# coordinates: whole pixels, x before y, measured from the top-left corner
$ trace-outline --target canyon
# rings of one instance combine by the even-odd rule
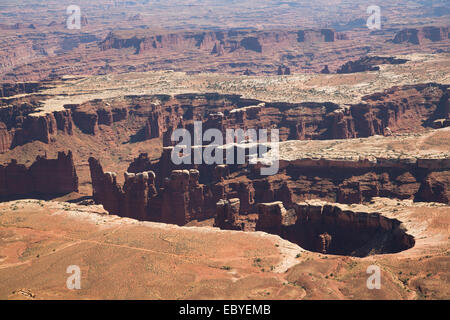
[[[394,43],[401,43],[406,42],[418,45],[423,44],[424,41],[429,40],[434,42],[439,41],[445,40],[449,38],[449,27],[432,27],[425,27],[417,29],[406,29],[402,30],[396,34],[393,40]]]
[[[142,77],[136,82],[133,74],[130,88],[138,84],[134,92],[122,92],[122,82],[112,85],[101,78],[102,83],[111,87],[109,96],[105,96],[101,86],[87,94],[83,93],[85,83],[97,78],[86,78],[48,81],[40,85],[26,84],[14,87],[15,92],[0,99],[1,151],[8,160],[8,154],[16,154],[21,161],[32,161],[22,149],[39,142],[42,150],[75,151],[75,168],[84,163],[85,168],[77,170],[81,180],[81,197],[91,196],[113,214],[145,220],[172,223],[181,225],[214,218],[217,210],[216,204],[221,200],[240,199],[240,214],[246,216],[258,213],[258,204],[280,201],[290,210],[295,203],[313,198],[348,204],[368,202],[375,197],[390,197],[423,201],[448,203],[449,166],[447,158],[425,155],[405,155],[403,151],[388,155],[370,153],[366,155],[352,158],[336,158],[334,153],[305,156],[292,141],[331,141],[364,139],[370,145],[370,137],[384,136],[387,142],[392,138],[410,143],[410,138],[401,135],[419,134],[424,137],[429,130],[447,127],[450,118],[449,85],[432,82],[410,84],[406,81],[388,82],[391,73],[409,72],[417,66],[416,57],[396,58],[382,58],[376,56],[365,59],[363,63],[386,77],[379,80],[385,87],[377,86],[375,82],[350,103],[341,103],[341,97],[331,95],[317,96],[318,89],[302,88],[303,92],[310,94],[310,102],[284,102],[258,99],[258,96],[235,94],[231,92],[162,94],[151,78]],[[212,128],[220,130],[225,137],[227,129],[278,129],[280,141],[279,171],[275,176],[261,177],[258,173],[261,164],[225,165],[195,165],[175,166],[170,159],[175,142],[171,141],[171,135],[175,129],[185,129],[193,135],[196,121],[202,123],[203,131]],[[67,147],[62,141],[85,140],[88,135],[97,146],[99,139],[107,139],[106,148],[122,148],[120,144],[142,146],[159,140],[161,153],[139,152],[127,162],[121,160],[120,169],[127,173],[117,175],[110,170],[103,170],[104,162],[97,157]],[[54,194],[68,194],[79,189],[63,188]],[[292,147],[302,156],[292,157],[287,150]],[[353,72],[364,74],[374,72],[356,68]],[[177,210],[172,208],[173,199],[179,199]],[[246,146],[238,145],[235,151]],[[438,61],[440,68],[445,67]]]
[[[288,68],[291,73],[318,73],[326,67],[334,74],[345,61],[358,60],[368,55],[386,55],[390,56],[417,53],[439,53],[448,52],[448,13],[437,3],[431,6],[417,0],[410,6],[399,5],[400,0],[385,5],[381,30],[370,30],[367,26],[366,2],[362,0],[356,2],[347,0],[335,5],[326,0],[306,4],[302,3],[281,5],[275,1],[269,1],[254,13],[247,1],[225,5],[209,1],[207,6],[193,5],[180,7],[176,1],[167,1],[163,10],[157,3],[100,1],[98,5],[82,0],[78,4],[82,10],[79,29],[68,29],[66,9],[69,3],[51,0],[46,7],[32,1],[26,3],[19,14],[7,5],[1,7],[4,12],[1,26],[0,49],[0,80],[11,85],[18,82],[43,81],[69,75],[100,75],[163,70],[172,70],[198,74],[208,72],[242,75],[277,75],[280,68]],[[334,7],[342,12],[337,16],[322,8]],[[417,7],[424,12],[423,16],[417,17]]]
[[[0,108],[0,152],[37,140],[48,144],[58,132],[72,136],[74,125],[83,133],[94,135],[98,132],[100,125],[111,126],[115,123],[133,120],[133,127],[138,130],[130,139],[143,141],[155,138],[162,138],[165,133],[165,146],[170,145],[170,135],[175,128],[185,128],[193,132],[193,121],[200,121],[204,123],[204,129],[213,128],[221,130],[225,136],[225,129],[245,129],[279,128],[281,141],[292,140],[304,140],[343,139],[385,135],[406,132],[420,132],[425,127],[439,126],[444,127],[450,118],[449,97],[449,86],[434,83],[393,87],[380,92],[362,97],[362,103],[342,105],[331,102],[306,102],[302,103],[268,102],[252,99],[244,99],[238,95],[204,94],[155,95],[132,95],[117,99],[95,99],[79,104],[64,104],[61,110],[50,112],[39,112],[40,102],[31,100],[24,102],[24,98],[5,98],[0,101],[9,105]]]
[[[278,2],[230,1],[80,1],[80,30],[67,27],[67,0],[41,2],[29,0],[19,6],[0,3],[0,299],[428,299],[448,299],[450,188],[450,63],[449,13],[445,1],[395,0],[382,4],[379,28],[370,28],[368,2],[364,0]],[[79,266],[83,277],[81,290],[66,290],[67,266]],[[370,290],[367,284],[368,270],[379,266],[383,284],[379,290]],[[180,132],[193,138],[181,152]],[[173,159],[184,155],[181,164]]]
[[[387,150],[379,150],[379,155],[370,152],[355,154],[352,158],[350,150],[344,157],[335,152],[319,152],[313,155],[304,154],[301,146],[296,146],[290,141],[279,145],[279,171],[274,175],[266,177],[260,174],[261,163],[227,165],[223,164],[211,165],[174,165],[171,161],[173,147],[164,147],[161,159],[150,160],[147,154],[142,154],[132,162],[124,175],[125,183],[122,187],[118,182],[116,173],[105,172],[97,159],[90,157],[89,162],[93,187],[93,197],[96,203],[102,204],[107,211],[117,215],[146,221],[167,222],[184,225],[194,220],[212,219],[217,216],[218,205],[219,201],[237,201],[237,213],[240,226],[231,228],[249,230],[241,221],[254,219],[253,213],[257,215],[259,204],[279,201],[289,210],[299,202],[310,198],[350,204],[370,202],[374,197],[387,197],[401,199],[411,199],[423,201],[449,203],[450,163],[446,155],[428,154],[422,158],[396,149],[392,154]],[[385,138],[363,139],[360,148],[366,148],[375,142],[382,145]],[[412,137],[403,137],[398,143],[411,141]],[[330,145],[340,146],[339,140],[334,140]],[[236,148],[247,148],[244,143]],[[189,156],[194,157],[195,150]],[[293,159],[291,154],[298,154]]]

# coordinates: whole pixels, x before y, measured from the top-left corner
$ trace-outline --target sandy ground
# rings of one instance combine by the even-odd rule
[[[309,252],[276,236],[258,232],[250,233],[227,231],[204,227],[182,227],[146,222],[106,215],[101,206],[81,206],[67,203],[24,200],[0,204],[0,299],[7,299],[385,299],[449,299],[449,243],[450,207],[442,204],[417,203],[377,198],[369,206],[357,205],[360,210],[381,212],[388,217],[399,219],[416,239],[415,247],[397,254],[377,255],[362,258],[328,255]],[[71,265],[78,265],[81,271],[81,290],[70,290],[66,288],[67,268]],[[381,290],[369,290],[365,284],[369,275],[365,272],[370,265],[378,265],[381,269]]]

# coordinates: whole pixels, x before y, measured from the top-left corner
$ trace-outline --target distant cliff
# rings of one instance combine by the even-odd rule
[[[241,50],[251,51],[259,53],[282,47],[287,48],[295,43],[312,42],[332,42],[348,38],[344,34],[338,33],[331,29],[323,29],[319,30],[279,31],[254,31],[242,30],[238,31],[194,32],[183,32],[160,34],[153,34],[140,31],[112,31],[100,44],[101,50],[129,48],[134,48],[136,54],[154,50],[158,50],[181,51],[190,49],[207,51],[214,55],[222,55],[236,51]]]
[[[418,45],[423,43],[426,39],[434,42],[441,41],[449,39],[449,27],[442,27],[428,26],[430,27],[414,28],[410,28],[404,29],[398,32],[395,36],[393,40],[394,43],[409,43]]]

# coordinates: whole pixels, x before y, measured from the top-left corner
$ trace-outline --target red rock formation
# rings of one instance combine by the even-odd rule
[[[437,41],[441,41],[445,40],[449,38],[449,27],[442,27],[428,26],[430,27],[414,28],[410,28],[404,29],[398,32],[394,37],[393,42],[398,44],[405,42],[418,45],[422,44],[425,39],[435,42]]]
[[[374,162],[365,160],[357,161],[318,160],[306,159],[280,163],[280,170],[278,174],[270,177],[259,177],[257,166],[248,165],[236,166],[188,166],[184,165],[178,166],[171,164],[170,156],[171,148],[166,148],[165,156],[159,161],[151,161],[142,157],[138,158],[130,167],[136,171],[155,170],[160,181],[169,176],[172,170],[198,168],[200,173],[200,179],[209,189],[220,187],[220,193],[227,196],[221,199],[240,198],[240,213],[249,213],[256,212],[256,204],[261,203],[281,201],[288,207],[298,201],[311,198],[317,198],[335,202],[348,203],[358,203],[369,201],[374,197],[386,197],[402,199],[416,199],[426,183],[427,176],[432,173],[438,178],[449,165],[448,161],[432,160],[403,161],[384,159],[378,159]],[[446,201],[444,197],[430,197],[424,196],[425,201]],[[229,171],[241,173],[241,178],[237,180],[231,178]],[[444,178],[441,185],[444,191],[448,184]]]
[[[58,159],[50,159],[38,156],[33,164],[28,169],[25,165],[17,164],[17,160],[13,160],[5,166],[0,165],[0,198],[5,199],[18,198],[30,196],[45,197],[55,196],[78,191],[78,179],[73,160],[72,153],[69,151],[67,155],[63,152],[58,153]]]
[[[319,252],[326,255],[330,248],[332,239],[332,238],[333,237],[326,232],[325,233],[318,235],[317,240],[315,246],[316,252]]]
[[[141,153],[138,158],[135,158],[133,162],[129,166],[127,171],[131,173],[137,173],[147,171],[151,168],[152,168],[154,163],[148,158],[148,153]]]
[[[441,172],[434,172],[428,175],[425,181],[421,185],[420,189],[416,196],[416,200],[421,201],[429,201],[445,203],[450,203],[450,171],[443,171]]]
[[[238,96],[214,94],[185,94],[173,96],[128,96],[124,100],[110,101],[94,100],[78,105],[66,105],[66,110],[45,114],[33,114],[36,110],[37,106],[28,103],[0,108],[0,121],[5,125],[0,125],[0,152],[37,140],[49,144],[59,132],[72,134],[74,124],[84,133],[95,135],[100,126],[110,126],[114,123],[133,118],[133,122],[125,124],[131,133],[130,141],[139,141],[163,137],[164,146],[173,146],[175,142],[170,141],[172,131],[176,128],[187,128],[192,134],[194,121],[202,121],[204,131],[210,128],[221,129],[225,137],[226,129],[264,129],[272,127],[280,128],[280,141],[291,139],[343,139],[408,132],[422,131],[424,127],[444,127],[448,122],[450,112],[448,86],[431,83],[392,88],[363,98],[363,103],[343,107],[332,103],[265,103],[260,101],[243,99]]]
[[[194,172],[186,170],[173,170],[162,191],[162,199],[161,220],[168,223],[183,225],[192,220],[194,220],[191,214],[193,213],[192,209],[197,209],[197,206],[203,207],[203,190],[194,179],[198,179],[198,171]],[[191,192],[197,196],[197,199],[193,198],[192,200],[196,200],[197,204],[191,204]],[[194,177],[190,178],[192,173]]]
[[[285,66],[279,66],[277,71],[277,75],[290,75],[291,73],[290,68]]]
[[[149,217],[152,214],[150,206],[157,195],[155,184],[155,174],[151,171],[149,172],[145,172],[134,174],[125,173],[125,183],[123,189],[124,196],[123,197],[123,204],[124,208],[121,213],[123,216],[135,218],[141,220],[150,220]]]
[[[166,128],[164,124],[179,121],[179,117],[176,113],[167,111],[163,115],[161,106],[151,103],[144,97],[129,97],[130,100],[124,105],[113,106],[100,100],[95,100],[84,103],[80,105],[65,105],[65,108],[72,110],[74,124],[84,133],[95,135],[99,129],[99,125],[111,126],[113,123],[128,119],[131,114],[137,124],[141,123],[142,139],[149,139],[161,137]]]
[[[29,29],[35,29],[35,26],[32,24],[26,25],[22,23],[18,23],[10,25],[6,24],[0,24],[0,30],[12,30]]]
[[[363,98],[365,103],[361,104],[352,105],[348,108],[337,108],[327,115],[327,129],[326,134],[327,138],[336,138],[340,139],[362,137],[367,137],[375,135],[384,135],[389,127],[389,133],[402,132],[412,132],[421,131],[424,126],[433,126],[434,119],[441,117],[448,102],[448,98],[447,87],[430,83],[412,86],[396,87],[386,90],[382,93],[378,93],[367,96]],[[431,108],[422,103],[423,99],[430,101]],[[435,88],[439,90],[434,91]]]
[[[145,124],[144,133],[144,135],[145,139],[149,139],[161,137],[164,133],[164,129],[163,116],[161,111],[156,111],[152,113],[151,113],[148,119]]]
[[[63,111],[53,112],[56,121],[57,129],[61,131],[70,135],[74,134],[73,133],[73,123],[71,114],[70,110],[67,110]]]
[[[99,161],[95,158],[91,157],[88,162],[89,162],[91,178],[92,182],[93,194],[93,198],[95,202],[103,205],[104,209],[110,213],[119,215],[123,212],[124,202],[123,192],[121,187],[117,183],[117,177],[115,173],[107,172],[105,173]]]
[[[97,112],[87,105],[65,105],[65,107],[71,110],[74,123],[83,133],[95,135],[98,130],[98,116]]]
[[[305,249],[322,253],[331,254],[349,255],[361,257],[376,253],[393,253],[405,250],[414,246],[415,242],[414,238],[406,233],[399,220],[387,218],[377,213],[355,212],[339,205],[316,201],[296,204],[293,210],[285,210],[280,202],[261,204],[255,229],[277,234],[290,241],[298,244]]]
[[[393,40],[394,43],[401,43],[406,42],[414,44],[420,44],[421,39],[420,38],[418,29],[403,29],[396,34]]]
[[[49,195],[54,194],[64,194],[72,192],[78,192],[78,179],[75,168],[72,153],[70,150],[67,155],[63,152],[58,152],[58,159],[48,159],[45,157],[37,157],[35,162],[31,166],[29,170],[33,180],[34,189],[36,193],[47,194]]]
[[[59,131],[71,135],[72,133],[72,119],[70,110],[57,111],[45,114],[32,114],[36,107],[25,103],[19,106],[11,106],[0,108],[0,152],[5,152],[9,149],[37,140],[48,144]]]
[[[335,32],[334,30],[330,29],[322,29],[320,30],[302,30],[298,31],[297,36],[298,43],[299,42],[333,42],[337,40],[345,39],[345,37]]]
[[[279,234],[281,230],[282,225],[287,224],[286,220],[290,220],[287,210],[284,207],[282,202],[275,202],[271,203],[262,203],[258,204],[258,215],[259,217],[256,226],[256,230],[263,230],[267,232]]]
[[[97,110],[98,120],[98,125],[105,125],[110,126],[114,122],[113,117],[112,110],[107,108],[101,108]]]
[[[93,190],[93,198],[96,203],[102,204],[105,210],[112,214],[142,220],[155,221],[159,221],[160,217],[159,209],[160,205],[157,192],[155,185],[155,174],[151,171],[136,174],[132,173],[125,173],[125,182],[123,187],[117,183],[117,177],[115,173],[105,172],[97,159],[91,157],[89,160]]]
[[[124,188],[118,186],[114,174],[104,173],[95,160],[90,159],[91,171],[94,189],[94,199],[112,213],[144,220],[158,221],[183,225],[193,220],[209,219],[220,213],[221,217],[217,217],[216,225],[225,225],[232,229],[249,228],[245,223],[256,223],[248,216],[261,211],[261,203],[271,203],[277,201],[288,210],[286,221],[292,218],[291,210],[297,202],[313,198],[342,203],[361,203],[370,200],[374,197],[384,197],[425,201],[436,201],[448,203],[449,199],[450,182],[447,175],[450,164],[448,160],[411,160],[385,159],[348,161],[346,160],[304,159],[292,161],[281,161],[279,173],[269,177],[259,176],[258,165],[247,164],[239,165],[173,165],[170,157],[173,147],[166,147],[160,160],[150,160],[144,153],[132,163],[128,171],[135,171],[137,175],[127,174]],[[239,199],[239,212],[234,212],[231,219],[225,204],[231,199]],[[273,225],[269,216],[266,220],[258,220],[257,225]],[[216,204],[222,200],[222,206]],[[156,172],[156,176],[148,172]],[[137,172],[144,172],[143,176]]]
[[[149,192],[142,182],[129,184],[129,188],[118,186],[113,174],[106,175],[94,165],[90,170],[101,172],[93,175],[94,198],[110,212],[146,220],[170,222],[182,225],[192,220],[212,218],[215,214],[217,201],[238,198],[240,202],[239,208],[241,216],[257,213],[259,203],[281,201],[289,209],[296,202],[311,198],[316,198],[347,203],[360,203],[378,196],[384,196],[405,199],[419,198],[421,193],[425,199],[438,199],[446,201],[442,191],[430,191],[434,182],[425,180],[433,172],[437,178],[448,165],[437,161],[396,161],[388,159],[349,161],[303,159],[290,162],[281,162],[279,174],[269,178],[258,175],[256,166],[246,164],[229,166],[189,165],[174,165],[171,159],[172,146],[164,147],[161,159],[153,161],[143,154],[130,165],[128,172],[135,173],[154,171],[157,176],[151,181],[156,191]],[[165,145],[169,145],[168,134],[175,127],[182,126],[193,132],[193,121],[203,121],[204,130],[211,128],[262,128],[279,127],[283,138],[310,139],[366,137],[387,132],[387,127],[392,132],[421,130],[426,122],[445,112],[448,105],[448,86],[434,84],[422,84],[394,88],[364,97],[364,103],[342,107],[329,103],[322,104],[316,103],[289,104],[285,103],[262,103],[253,100],[249,101],[233,96],[188,94],[164,98],[159,105],[149,103],[154,97],[135,97],[127,114],[146,120],[140,124],[149,129],[147,138],[161,136],[161,132],[165,132]],[[136,204],[127,204],[135,197],[140,197]],[[442,186],[447,187],[445,178]],[[205,146],[198,146],[202,151]]]
[[[233,199],[225,200],[221,199],[216,205],[216,214],[214,226],[223,229],[228,230],[255,231],[258,219],[258,215],[254,214],[250,214],[240,215],[240,200],[236,198],[231,198]]]
[[[47,83],[44,81],[40,82],[34,82],[12,83],[6,83],[0,84],[0,98],[4,97],[8,97],[20,94],[24,94],[36,92],[47,88]]]
[[[108,34],[104,41],[100,43],[100,48],[103,50],[129,48],[134,48],[136,54],[150,51],[159,50],[179,51],[188,50],[205,50],[209,52],[213,55],[221,56],[228,53],[232,53],[238,50],[252,51],[258,53],[262,53],[268,50],[272,51],[275,46],[279,48],[283,47],[287,48],[296,42],[332,42],[339,40],[346,39],[345,35],[336,33],[333,29],[322,29],[320,30],[280,31],[249,31],[245,30],[235,31],[197,32],[187,32],[167,33],[158,35],[135,31],[114,31]]]
[[[221,199],[217,204],[217,211],[215,219],[215,226],[223,229],[234,230],[238,230],[241,228],[236,224],[240,213],[240,200],[236,198],[225,200]]]
[[[10,163],[5,166],[0,166],[0,194],[2,199],[8,199],[12,197],[21,196],[33,193],[34,189],[31,176],[29,173],[29,169],[24,165],[17,163],[17,160],[13,159]]]
[[[94,158],[89,159],[93,189],[93,197],[95,202],[103,205],[108,212],[121,216],[150,221],[159,221],[181,225],[193,220],[202,220],[214,217],[216,208],[215,203],[224,196],[216,186],[208,188],[199,183],[200,172],[194,169],[188,170],[173,170],[158,188],[156,176],[153,171],[146,171],[138,173],[125,173],[125,183],[123,187],[118,185],[115,173],[104,172],[99,162]],[[142,162],[144,157],[140,157]]]
[[[344,74],[360,72],[371,71],[375,71],[379,70],[379,65],[386,64],[404,64],[409,60],[403,59],[398,59],[391,57],[382,57],[372,56],[370,57],[363,57],[356,61],[350,61],[341,66],[337,71],[338,74]]]
[[[329,71],[328,65],[325,65],[323,69],[321,71],[322,74],[330,74],[330,69]]]
[[[2,122],[0,122],[0,153],[3,153],[7,151],[10,147],[12,143],[13,136],[8,130],[7,126]]]

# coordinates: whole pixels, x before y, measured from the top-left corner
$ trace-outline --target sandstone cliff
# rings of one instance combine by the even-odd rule
[[[416,239],[407,233],[399,220],[387,218],[376,212],[356,212],[347,206],[317,201],[309,201],[295,204],[292,210],[286,210],[280,202],[260,204],[256,230],[277,234],[290,241],[298,244],[303,248],[325,254],[351,255],[361,257],[378,253],[393,253],[405,250],[414,246]]]
[[[261,176],[259,171],[261,164],[210,165],[204,164],[198,165],[192,164],[174,165],[170,158],[173,147],[164,147],[162,157],[158,160],[150,160],[146,154],[142,154],[129,166],[128,171],[134,173],[125,173],[125,183],[123,187],[117,184],[115,173],[104,173],[98,161],[93,158],[89,159],[94,190],[94,199],[112,213],[144,220],[157,221],[182,225],[194,220],[202,220],[215,217],[217,226],[238,230],[250,220],[254,222],[251,215],[260,212],[262,203],[277,202],[288,209],[285,213],[282,208],[258,221],[260,227],[276,224],[278,214],[287,221],[292,218],[291,209],[295,207],[295,203],[309,199],[322,199],[327,201],[352,204],[367,202],[376,197],[383,197],[431,202],[449,203],[449,182],[450,163],[448,159],[420,158],[373,157],[365,159],[362,155],[356,159],[339,159],[313,158],[287,159],[282,150],[278,173],[272,176]],[[321,240],[327,241],[327,235],[323,234]]]
[[[57,159],[50,159],[38,156],[35,161],[30,167],[20,164],[15,160],[6,165],[0,165],[0,199],[9,199],[27,197],[29,196],[45,198],[78,191],[78,179],[75,168],[71,150],[68,153],[60,152]]]
[[[404,29],[398,32],[395,36],[393,40],[394,43],[403,43],[405,42],[418,45],[422,44],[425,40],[429,40],[434,42],[449,39],[449,27],[445,27],[427,26],[429,27],[415,28],[410,28]]]
[[[448,125],[449,118],[449,86],[433,83],[394,87],[362,98],[362,102],[357,104],[341,105],[329,102],[318,103],[312,102],[297,103],[267,102],[251,99],[244,99],[237,95],[211,94],[149,95],[126,96],[120,99],[97,99],[79,104],[66,104],[65,110],[49,112],[39,112],[38,102],[17,102],[13,105],[8,105],[0,109],[0,152],[37,140],[49,144],[59,133],[72,134],[74,125],[86,134],[96,135],[101,126],[112,126],[115,122],[126,128],[131,143],[156,138],[163,138],[165,147],[174,144],[170,140],[171,133],[177,128],[184,128],[192,132],[194,121],[202,121],[204,130],[214,128],[221,130],[249,128],[253,129],[280,128],[280,140],[307,140],[344,139],[410,132],[421,132],[427,127],[441,128]]]
[[[0,98],[14,96],[14,95],[32,93],[46,88],[46,82],[44,81],[42,82],[33,82],[11,83],[4,83],[0,84]]]
[[[101,50],[132,48],[136,54],[155,50],[164,51],[200,50],[209,52],[210,54],[220,56],[242,50],[260,53],[273,51],[274,48],[288,48],[298,42],[313,42],[317,43],[326,42],[333,42],[339,40],[348,39],[344,34],[338,33],[331,29],[320,29],[322,30],[258,31],[242,30],[195,32],[185,32],[154,34],[150,32],[140,31],[111,31],[100,45]]]
[[[350,61],[341,66],[337,71],[338,74],[354,73],[358,72],[373,71],[379,71],[379,65],[388,64],[404,64],[409,60],[403,59],[398,59],[391,57],[383,57],[371,56],[369,57],[363,57],[358,60],[354,61]]]
[[[214,187],[210,189],[198,183],[199,173],[196,169],[186,170],[172,170],[169,176],[165,178],[162,186],[156,186],[156,174],[152,171],[146,171],[135,174],[126,172],[124,186],[118,185],[115,173],[105,172],[97,159],[90,157],[89,162],[93,188],[93,197],[96,203],[102,204],[108,212],[121,216],[150,221],[155,221],[183,225],[193,220],[201,220],[212,218],[215,213],[215,203],[224,195],[215,193]]]

